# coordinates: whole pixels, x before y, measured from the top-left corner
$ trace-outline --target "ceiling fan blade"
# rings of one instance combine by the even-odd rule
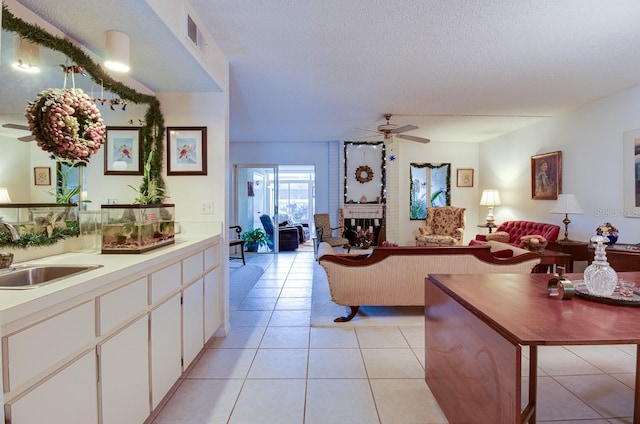
[[[399,138],[422,143],[428,143],[432,140],[424,138],[415,136],[400,134],[395,135]]]
[[[2,124],[2,127],[6,128],[22,130],[29,131],[29,127],[25,125],[16,124],[8,123],[4,123],[6,124]]]
[[[357,130],[370,132],[379,133],[379,131],[375,130],[368,129],[362,128],[356,128]]]
[[[406,126],[399,127],[392,130],[390,131],[395,134],[411,131],[420,128],[414,125],[404,125]]]
[[[20,141],[27,142],[29,142],[35,140],[35,136],[31,135],[27,136],[24,136],[16,138]]]

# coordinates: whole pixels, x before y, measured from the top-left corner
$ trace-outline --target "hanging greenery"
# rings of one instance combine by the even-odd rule
[[[158,99],[154,96],[143,94],[115,80],[108,74],[84,52],[68,40],[51,34],[36,25],[30,24],[13,15],[6,5],[2,5],[2,28],[8,31],[15,32],[25,39],[51,49],[61,52],[78,65],[82,66],[88,75],[98,84],[102,84],[106,89],[130,102],[148,105],[142,130],[141,154],[147,158],[150,152],[154,152],[150,167],[151,180],[154,181],[156,187],[164,189],[165,185],[161,173],[162,166],[164,129],[164,120]],[[141,191],[146,191],[148,181],[143,181]]]

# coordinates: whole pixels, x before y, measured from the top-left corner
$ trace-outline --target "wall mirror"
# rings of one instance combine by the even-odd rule
[[[451,164],[410,163],[410,220],[422,220],[426,219],[427,211],[427,207],[441,207],[450,205],[451,177]]]
[[[345,164],[344,187],[344,203],[384,203],[384,191],[385,175],[384,171],[385,149],[383,142],[344,142],[344,156]]]

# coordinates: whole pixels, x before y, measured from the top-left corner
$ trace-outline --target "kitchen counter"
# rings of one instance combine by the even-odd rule
[[[162,268],[166,262],[168,257],[175,259],[188,256],[197,250],[202,250],[203,246],[220,237],[219,233],[212,232],[208,234],[183,234],[176,236],[175,244],[164,247],[142,254],[102,254],[98,252],[87,253],[83,252],[72,252],[24,262],[20,264],[59,265],[102,265],[102,267],[62,279],[46,285],[30,289],[0,289],[0,325],[19,320],[25,317],[30,317],[54,305],[73,300],[77,302],[79,297],[93,297],[93,292],[122,279],[131,279],[132,275],[148,273],[150,269]]]

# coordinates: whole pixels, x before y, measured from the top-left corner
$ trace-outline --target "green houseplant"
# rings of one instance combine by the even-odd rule
[[[262,229],[257,228],[250,230],[246,231],[241,235],[241,239],[246,243],[246,251],[251,252],[257,252],[257,249],[261,246],[267,246],[270,241],[270,237]]]

